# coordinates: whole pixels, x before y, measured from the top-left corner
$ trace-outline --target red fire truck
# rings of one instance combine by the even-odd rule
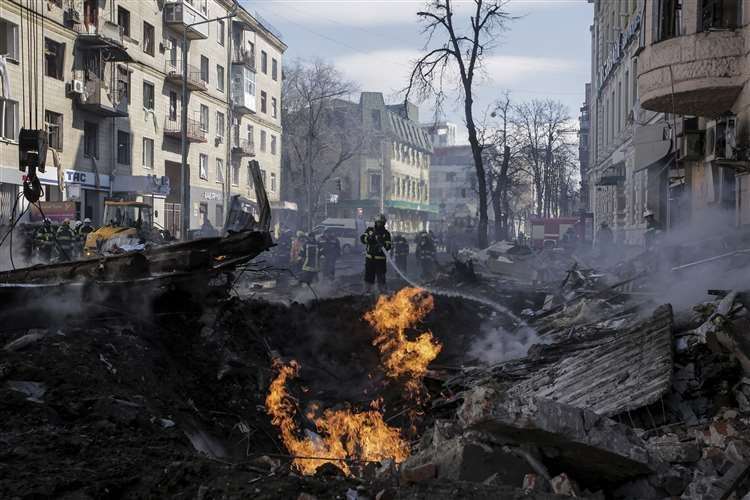
[[[553,246],[557,246],[562,237],[570,227],[574,227],[578,233],[582,224],[578,224],[579,219],[574,217],[542,218],[532,217],[530,221],[531,228],[530,241],[531,248],[540,249],[544,248],[545,242],[548,241],[554,242]],[[584,237],[580,233],[579,238]]]

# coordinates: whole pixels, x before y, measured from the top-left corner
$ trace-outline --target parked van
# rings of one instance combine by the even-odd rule
[[[357,219],[333,218],[329,218],[324,220],[312,230],[318,238],[326,229],[330,229],[333,234],[339,239],[343,254],[348,254],[362,246],[359,241],[359,237],[364,231],[364,222]]]

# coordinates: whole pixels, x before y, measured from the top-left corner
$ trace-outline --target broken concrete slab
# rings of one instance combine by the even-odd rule
[[[521,397],[536,396],[590,410],[601,415],[610,416],[637,409],[655,402],[671,388],[673,373],[672,334],[672,309],[668,304],[657,308],[649,318],[633,324],[616,335],[609,336],[607,341],[564,358],[546,368],[538,370],[530,377],[510,388],[509,394]]]
[[[464,403],[458,412],[459,421],[466,429],[479,430],[489,434],[499,443],[514,444],[523,443],[538,446],[555,454],[555,467],[567,471],[574,477],[587,483],[612,482],[623,480],[652,472],[652,460],[649,455],[644,441],[630,428],[591,411],[537,397],[516,397],[507,395],[488,387],[479,387],[467,393]]]
[[[646,443],[650,456],[664,462],[673,463],[690,463],[697,462],[701,457],[701,451],[699,446],[695,439],[683,441],[676,434],[668,434],[649,439]]]

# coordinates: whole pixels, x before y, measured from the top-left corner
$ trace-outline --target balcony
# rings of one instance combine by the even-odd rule
[[[106,117],[124,117],[128,116],[127,100],[120,101],[113,93],[109,87],[103,80],[97,79],[89,79],[84,82],[84,92],[78,95],[77,104],[83,110]]]
[[[743,86],[744,32],[739,31],[708,31],[679,36],[648,45],[639,56],[638,90],[643,108],[654,111],[696,116],[715,117],[731,109]]]
[[[208,39],[208,23],[195,26],[189,26],[193,24],[207,21],[207,0],[171,0],[164,4],[164,19],[166,24],[174,30],[180,33],[185,33],[186,38],[191,39]]]
[[[188,69],[186,83],[189,90],[198,91],[207,91],[208,85],[201,77],[201,69],[192,65],[188,65]],[[171,61],[167,59],[165,67],[166,80],[181,88],[182,82],[182,66],[178,60],[174,66]]]
[[[199,121],[188,118],[186,133],[187,142],[203,143],[207,143],[207,132],[203,130]],[[182,128],[179,114],[173,121],[168,115],[165,121],[164,132],[165,136],[175,139],[181,140],[182,136]]]
[[[233,64],[231,69],[232,99],[232,104],[236,113],[240,115],[256,112],[256,99],[255,72],[244,65]]]
[[[245,66],[249,69],[255,72],[256,71],[255,58],[255,54],[248,50],[243,47],[234,46],[232,52],[232,63]]]
[[[119,25],[112,23],[108,21],[104,21],[99,27],[94,24],[82,23],[73,24],[73,29],[76,33],[76,46],[84,50],[103,50],[108,52],[108,61],[126,62],[131,60],[124,45],[123,30]]]
[[[232,154],[239,157],[249,156],[251,157],[255,156],[254,146],[254,142],[247,139],[242,139],[238,141],[235,139],[232,144]]]

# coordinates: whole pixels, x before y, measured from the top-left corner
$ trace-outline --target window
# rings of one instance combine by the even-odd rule
[[[176,91],[170,91],[169,96],[169,121],[177,121],[177,95]]]
[[[221,158],[217,158],[216,163],[216,181],[219,183],[223,184],[224,182],[224,166],[223,161]]]
[[[19,30],[18,25],[5,20],[0,19],[0,55],[5,55],[10,59],[17,61],[19,60]]]
[[[277,106],[277,99],[274,97],[273,96],[271,100],[272,106],[272,116],[273,118],[277,118],[277,111],[278,113]]]
[[[623,93],[624,109],[624,116],[627,123],[629,116],[630,107],[629,94],[629,90],[631,85],[630,82],[630,73],[626,69],[624,79]]]
[[[261,169],[261,178],[263,183],[263,187],[267,185],[267,176],[266,171],[265,169]]]
[[[253,144],[254,142],[254,128],[253,126],[248,124],[247,127],[247,138],[249,143]]]
[[[205,56],[201,56],[200,70],[201,80],[206,83],[210,82],[209,81],[209,59]]]
[[[145,81],[143,83],[143,105],[146,110],[153,111],[155,106],[155,89],[153,84]]]
[[[253,181],[252,170],[249,164],[247,167],[247,184],[248,188],[252,188],[253,184]]]
[[[272,156],[273,155],[276,155],[277,143],[277,138],[275,135],[271,135],[270,147]]]
[[[131,152],[130,143],[130,136],[129,132],[125,131],[118,130],[117,137],[117,163],[125,165],[130,165],[130,156]]]
[[[126,66],[117,65],[117,80],[118,98],[118,102],[126,102],[128,105],[130,102],[130,95],[131,97],[130,89],[131,75]]]
[[[267,134],[265,130],[261,130],[260,133],[260,150],[263,152],[267,151],[266,150],[266,136]]]
[[[374,109],[372,110],[371,111],[371,115],[374,129],[381,130],[382,127],[381,116],[380,110]]]
[[[199,225],[202,226],[204,225],[208,218],[208,204],[206,203],[200,203],[199,206]]]
[[[201,179],[206,180],[208,179],[208,156],[205,154],[199,154],[199,175]]]
[[[261,112],[266,113],[267,113],[267,94],[265,91],[261,91]]]
[[[59,152],[63,150],[63,115],[61,114],[49,111],[45,111],[45,119],[48,135],[48,143],[49,147],[58,151]]]
[[[224,113],[217,111],[216,116],[216,129],[217,129],[216,133],[217,137],[224,138],[225,134],[225,122]]]
[[[219,20],[218,23],[218,28],[217,39],[219,44],[223,46],[225,45],[225,24],[223,20]]]
[[[60,80],[64,80],[64,74],[63,69],[64,67],[64,54],[65,44],[59,43],[45,37],[45,75]]]
[[[200,123],[201,131],[208,132],[209,128],[209,108],[205,105],[200,105]]]
[[[15,101],[7,100],[0,98],[0,136],[6,139],[15,141],[17,138],[19,121],[18,120],[18,103]]]
[[[143,167],[149,169],[154,169],[154,140],[149,138],[143,138],[143,152],[142,157]]]
[[[267,67],[268,57],[266,52],[265,51],[261,51],[261,69],[262,73],[267,74]]]
[[[218,227],[222,227],[224,224],[224,218],[223,205],[219,204],[218,203],[215,207],[216,217],[216,224],[214,224]]]
[[[224,92],[225,90],[225,78],[224,67],[220,65],[217,65],[217,87],[220,92]]]
[[[657,0],[654,4],[657,10],[656,15],[656,21],[655,25],[657,30],[656,37],[656,41],[668,39],[680,35],[680,24],[681,0]]]
[[[272,79],[275,81],[279,80],[278,79],[278,62],[275,58],[273,59],[272,60]]]
[[[143,52],[151,56],[154,56],[154,52],[155,30],[154,26],[144,21],[143,24]]]
[[[129,11],[125,9],[120,5],[118,8],[118,24],[121,28],[122,34],[129,37],[130,35],[130,15]]]
[[[741,8],[742,2],[739,0],[702,0],[701,11],[701,31],[707,31],[714,29],[733,29],[738,27],[741,16]]]
[[[371,173],[369,176],[369,188],[368,192],[370,196],[376,195],[380,195],[381,189],[381,175],[378,173]]]
[[[276,192],[276,175],[275,173],[271,173],[270,175],[271,179],[270,190],[272,192]]]
[[[240,165],[236,163],[232,165],[232,185],[237,186],[239,185],[240,181]]]
[[[171,67],[177,67],[177,56],[178,52],[177,41],[175,37],[169,37],[169,63]]]
[[[84,155],[93,158],[98,159],[98,124],[90,122],[84,122]]]

